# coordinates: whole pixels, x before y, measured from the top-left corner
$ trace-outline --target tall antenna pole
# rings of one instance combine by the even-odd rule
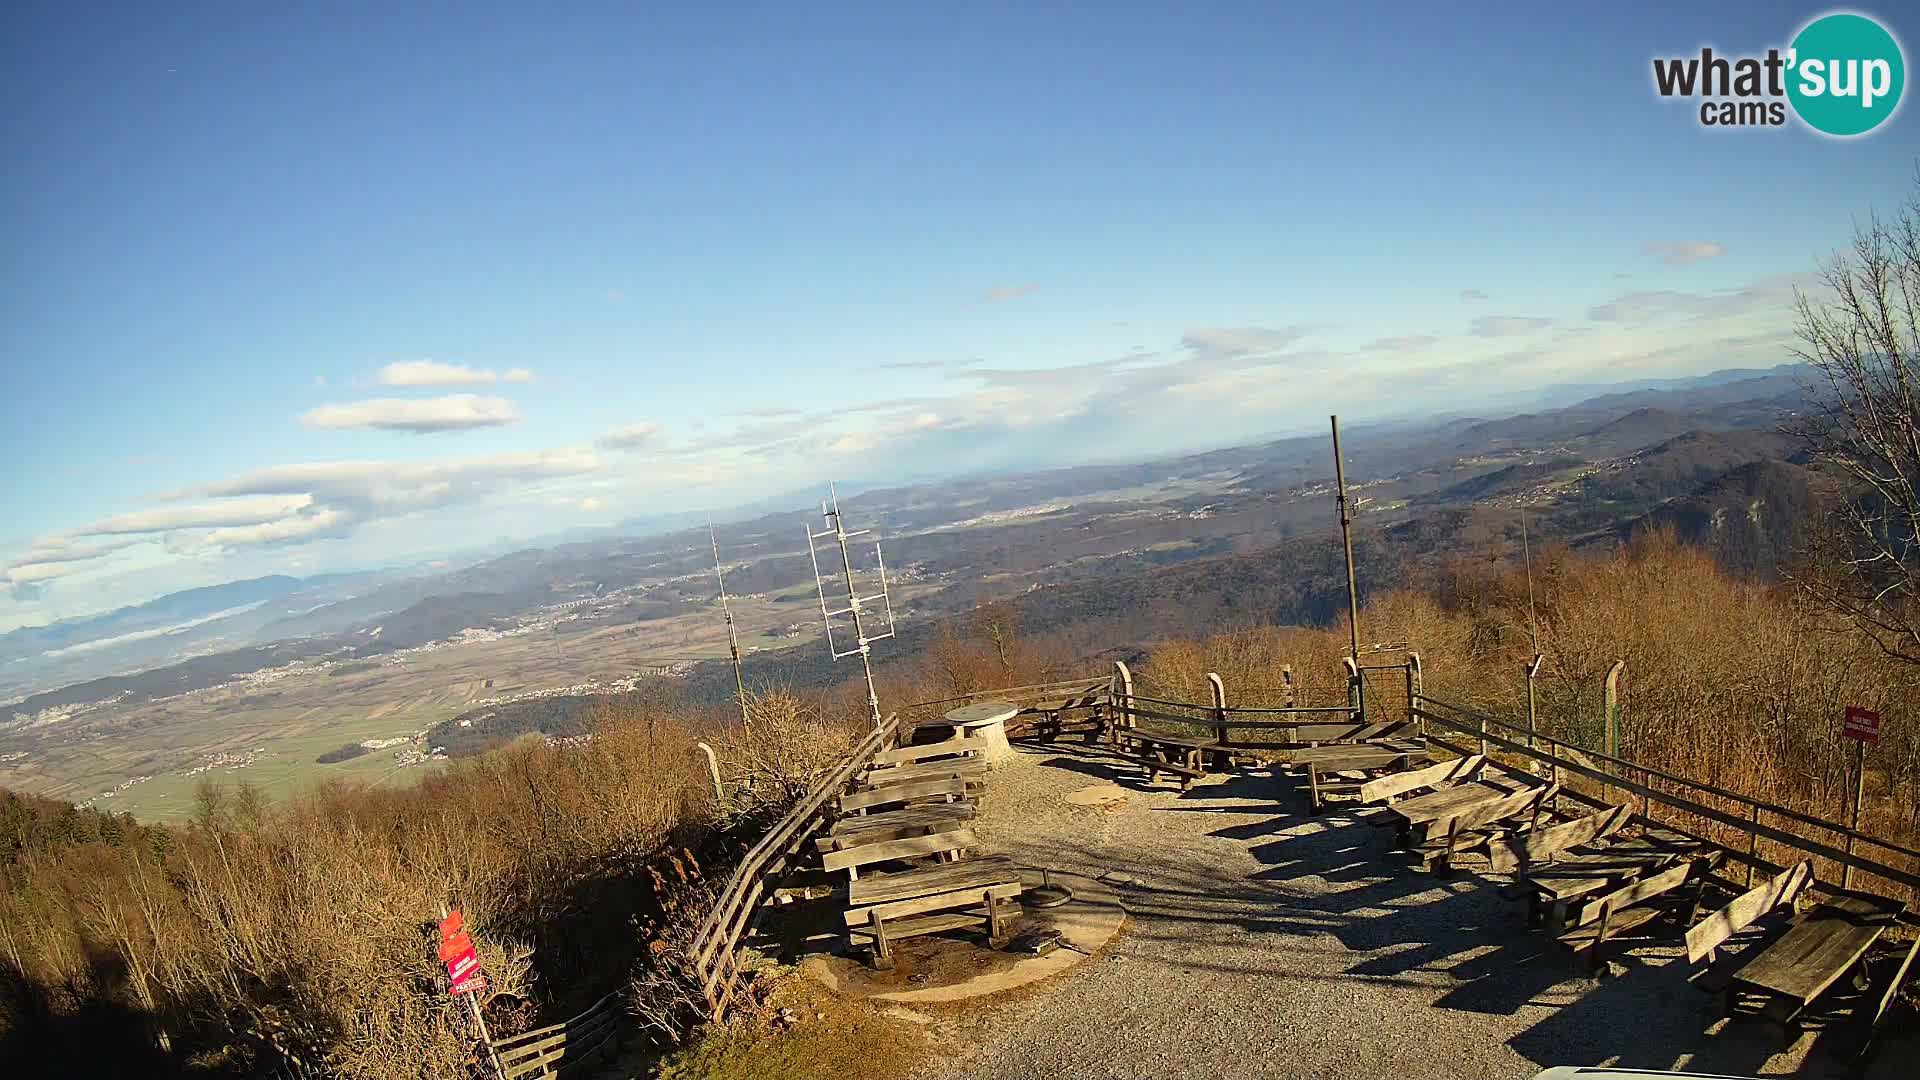
[[[1364,722],[1366,715],[1364,673],[1360,668],[1359,626],[1357,589],[1352,545],[1350,508],[1344,477],[1344,463],[1340,445],[1337,415],[1330,416],[1336,471],[1337,505],[1343,540],[1350,619],[1350,653],[1352,661],[1354,684],[1354,704],[1360,721]]]
[[[1530,550],[1525,511],[1523,506],[1520,510],[1520,519],[1523,543],[1523,554],[1528,594],[1528,607],[1530,630],[1530,642],[1533,653],[1538,654],[1537,621],[1535,605],[1534,584],[1530,554]]]
[[[870,643],[894,636],[894,624],[883,559],[879,545],[875,544],[876,564],[880,580],[880,592],[865,597],[859,596],[848,540],[864,534],[867,530],[849,533],[845,528],[837,499],[837,490],[830,482],[830,500],[822,504],[822,512],[830,527],[818,533],[807,530],[808,544],[814,568],[830,652],[836,660],[847,656],[858,655],[862,661],[871,719],[876,729],[883,725],[870,660]],[[821,574],[815,541],[832,536],[838,548],[848,599],[847,607],[829,610],[826,598],[826,577]],[[842,651],[833,642],[833,617],[849,615],[855,641],[855,648]],[[880,601],[887,625],[886,632],[869,636],[863,616],[864,605]]]
[[[1351,520],[1344,476],[1344,465],[1340,442],[1337,414],[1331,418],[1333,448],[1336,468],[1337,506],[1342,533],[1350,614],[1350,653],[1357,667],[1360,653],[1357,588],[1350,526]]]
[[[730,609],[730,602],[725,588],[720,555],[717,543],[717,535],[710,520],[709,527],[710,540],[713,550],[715,570],[720,600],[727,629],[729,646],[734,673],[736,677],[736,694],[744,728],[750,731],[751,723],[744,686],[742,660],[738,642],[735,621]]]

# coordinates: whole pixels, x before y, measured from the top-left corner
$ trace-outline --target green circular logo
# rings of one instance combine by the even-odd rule
[[[1895,112],[1904,88],[1904,59],[1899,43],[1883,26],[1868,17],[1850,13],[1835,13],[1817,18],[1800,31],[1791,44],[1789,58],[1788,98],[1799,117],[1818,132],[1841,137],[1857,136],[1875,129]]]

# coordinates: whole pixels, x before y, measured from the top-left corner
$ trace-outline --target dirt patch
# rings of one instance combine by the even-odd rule
[[[1110,783],[1086,786],[1068,792],[1062,796],[1063,801],[1076,806],[1100,806],[1123,801],[1127,798],[1127,790],[1115,784]]]
[[[906,1009],[838,996],[802,978],[780,979],[767,1006],[752,1017],[742,1019],[658,1063],[653,1074],[661,1080],[762,1080],[769,1077],[832,1077],[836,1080],[893,1080],[910,1074],[934,1052],[935,1041],[926,1018]],[[782,1009],[790,1010],[791,1023],[778,1020]]]

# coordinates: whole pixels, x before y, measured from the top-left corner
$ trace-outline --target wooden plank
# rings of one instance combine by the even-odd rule
[[[841,849],[823,856],[823,868],[830,873],[871,864],[976,848],[981,844],[971,828],[860,845]]]
[[[870,771],[862,775],[857,782],[861,788],[875,788],[949,777],[979,778],[987,773],[987,764],[979,758],[962,758],[949,761],[934,761]]]
[[[905,807],[900,810],[840,819],[829,835],[816,839],[816,846],[822,854],[863,844],[876,843],[934,832],[942,832],[961,827],[975,816],[976,808],[970,803],[936,803]]]
[[[1362,771],[1392,767],[1409,761],[1417,756],[1425,757],[1425,749],[1410,750],[1368,746],[1363,744],[1356,746],[1339,746],[1339,753],[1314,756],[1303,763],[1309,769],[1328,774],[1349,771]],[[1296,757],[1295,764],[1302,764]]]
[[[1121,732],[1122,740],[1191,749],[1210,750],[1217,749],[1217,744],[1211,741],[1141,729],[1126,729]]]
[[[851,793],[841,796],[839,806],[843,813],[851,811],[917,800],[943,797],[960,798],[965,796],[968,784],[965,779],[958,777],[891,785]]]
[[[1920,952],[1920,937],[1916,937],[1909,947],[1903,960],[1894,973],[1885,990],[1879,998],[1874,1012],[1866,1020],[1866,1033],[1859,1053],[1862,1058],[1870,1048],[1875,1032],[1899,991]]]
[[[985,914],[974,914],[963,911],[953,911],[940,914],[887,920],[885,924],[886,933],[889,939],[900,939],[957,929],[985,926],[990,921]],[[849,928],[852,936],[871,936],[871,924],[864,926],[855,925]]]
[[[1514,793],[1512,789],[1484,780],[1476,780],[1448,787],[1387,806],[1386,813],[1409,827],[1431,822],[1449,820],[1470,809],[1503,799]]]
[[[1007,855],[994,855],[972,858],[958,862],[891,874],[871,874],[851,883],[848,898],[850,906],[864,907],[918,896],[992,884],[1018,879],[1018,868]]]
[[[1773,992],[1796,1007],[1806,1006],[1850,969],[1895,920],[1898,910],[1862,897],[1840,896],[1826,901],[1736,972],[1732,981],[1757,990]]]
[[[963,755],[975,755],[983,752],[985,739],[975,738],[953,738],[937,742],[896,748],[880,752],[873,757],[872,764],[878,766],[913,764],[928,760]]]
[[[1360,743],[1340,743],[1291,749],[1289,753],[1289,764],[1297,767],[1331,759],[1338,759],[1342,754],[1363,753],[1371,751],[1408,753],[1427,752],[1425,740],[1417,739],[1386,739]]]
[[[1023,888],[1017,869],[1012,869],[1010,878],[1006,873],[942,891],[879,904],[863,905],[848,910],[844,917],[847,927],[868,926],[876,915],[886,920],[956,907],[983,904],[990,898],[996,900],[1017,897]]]
[[[1626,825],[1633,815],[1632,806],[1617,806],[1561,824],[1539,829],[1524,836],[1494,843],[1490,850],[1491,872],[1509,873],[1544,862],[1567,850],[1611,835]]]
[[[1615,911],[1606,922],[1605,928],[1608,939],[1657,918],[1659,912],[1651,907],[1638,907]],[[1561,944],[1578,953],[1594,946],[1600,942],[1601,924],[1597,919],[1562,933],[1557,939]]]
[[[1687,931],[1686,938],[1687,957],[1690,963],[1701,963],[1722,943],[1776,907],[1791,903],[1812,879],[1813,865],[1811,860],[1805,860],[1751,889]]]
[[[1361,803],[1372,803],[1421,788],[1468,781],[1475,778],[1485,764],[1485,758],[1475,755],[1369,781],[1359,789],[1358,798]]]
[[[1610,905],[1617,916],[1623,911],[1636,903],[1662,895],[1684,884],[1695,869],[1691,863],[1682,863],[1655,875],[1629,884],[1603,896],[1591,900],[1581,906],[1570,921],[1572,926],[1582,926],[1599,918],[1602,909]]]

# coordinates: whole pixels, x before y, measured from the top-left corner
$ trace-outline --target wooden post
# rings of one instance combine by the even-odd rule
[[[1619,690],[1619,678],[1626,666],[1624,660],[1618,660],[1609,670],[1605,679],[1604,694],[1606,752],[1609,757],[1619,758],[1619,732],[1618,728],[1619,710],[1618,694]]]
[[[1353,657],[1342,658],[1342,664],[1347,672],[1349,707],[1354,723],[1365,723],[1364,701],[1361,683],[1361,675],[1356,661]]]
[[[1487,729],[1487,719],[1483,714],[1479,720],[1480,737],[1479,746],[1479,752],[1480,756],[1485,757],[1488,752]]]
[[[1532,751],[1536,746],[1535,738],[1537,726],[1537,704],[1536,681],[1545,659],[1544,654],[1535,654],[1532,661],[1525,670],[1527,701],[1527,714],[1528,748]]]
[[[1291,664],[1283,664],[1281,670],[1281,675],[1283,686],[1283,707],[1291,709],[1297,707],[1294,672]]]
[[[1406,668],[1406,690],[1408,705],[1408,723],[1417,723],[1419,729],[1424,735],[1426,728],[1425,720],[1416,716],[1423,690],[1423,678],[1422,661],[1418,652],[1409,651],[1405,662]]]
[[[1225,695],[1223,681],[1217,673],[1207,672],[1206,677],[1210,685],[1213,699],[1213,712],[1217,743],[1224,744],[1228,741],[1226,724],[1227,720]]]
[[[1115,712],[1115,727],[1131,729],[1135,726],[1135,719],[1131,714],[1131,699],[1133,695],[1133,681],[1129,668],[1122,661],[1115,661],[1114,686],[1118,700]],[[1121,739],[1116,734],[1115,743]]]
[[[704,754],[717,804],[724,810],[727,804],[727,799],[715,751],[706,741],[698,741],[695,746]]]
[[[1753,803],[1751,810],[1751,823],[1753,828],[1749,833],[1747,852],[1749,856],[1746,871],[1746,887],[1751,888],[1753,884],[1755,868],[1752,860],[1757,859],[1758,829],[1761,809],[1758,803]]]
[[[1853,854],[1855,842],[1854,834],[1858,832],[1864,791],[1864,762],[1867,743],[1863,740],[1856,740],[1856,777],[1850,826],[1844,852],[1850,859]],[[1841,888],[1850,888],[1853,867],[1850,862],[1843,866]]]

